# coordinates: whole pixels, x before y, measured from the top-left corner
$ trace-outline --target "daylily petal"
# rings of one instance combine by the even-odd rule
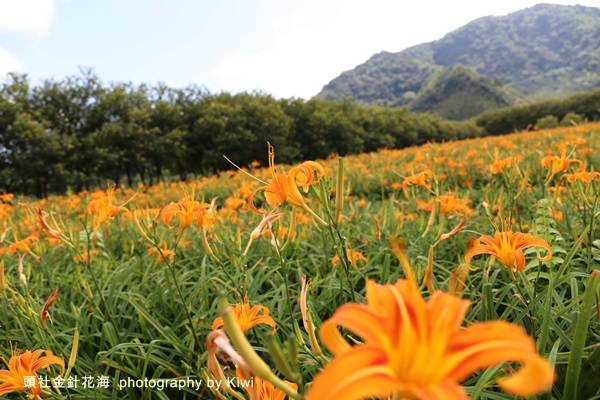
[[[235,307],[229,306],[239,324],[241,329],[245,332],[257,325],[266,324],[270,326],[275,330],[276,326],[276,322],[269,316],[268,308],[261,305],[255,305],[251,309],[249,303],[237,303]],[[222,317],[217,317],[213,322],[211,329],[216,330],[224,325],[224,321]],[[263,314],[258,314],[263,311]]]
[[[465,329],[460,328],[469,305],[469,301],[438,291],[432,294],[428,302],[423,299],[414,282],[400,279],[395,285],[376,285],[373,280],[367,282],[367,305],[349,303],[340,307],[333,317],[323,323],[321,333],[322,341],[335,357],[316,377],[307,398],[332,398],[359,399],[396,394],[410,398],[427,399],[466,399],[466,394],[458,387],[459,382],[480,369],[510,361],[523,363],[523,368],[512,377],[501,380],[511,393],[527,395],[542,392],[550,386],[553,378],[550,364],[536,353],[535,342],[526,333],[522,327],[503,321],[476,323]],[[351,346],[342,336],[338,329],[338,325],[348,330],[362,339],[362,344]],[[521,381],[535,372],[540,374],[539,381],[532,390],[521,387]]]
[[[496,251],[490,246],[481,245],[479,246],[475,245],[466,253],[465,258],[465,263],[469,264],[468,263],[474,256],[482,254],[490,254],[494,256],[496,256]]]
[[[310,184],[317,184],[320,178],[324,176],[325,174],[324,168],[319,163],[312,161],[304,161],[301,166],[306,170],[310,171],[310,177],[307,173],[303,179],[298,179],[297,177],[297,182],[298,186],[302,186],[305,193],[308,191]],[[317,174],[313,173],[313,170],[317,171]]]
[[[373,346],[364,345],[352,351],[335,358],[323,370],[314,380],[305,396],[305,400],[338,399],[351,400],[372,397],[386,397],[398,390],[402,385],[394,381],[388,373],[392,372],[385,366],[388,358],[383,350]],[[359,364],[362,368],[356,368]]]
[[[535,352],[535,342],[530,338],[522,327],[505,321],[491,321],[476,323],[455,333],[449,343],[449,350],[451,354],[445,364],[449,378],[460,380],[465,379],[475,370],[492,366],[508,361],[519,361],[533,355],[537,356]]]
[[[53,364],[58,364],[61,368],[61,374],[64,373],[64,361],[59,357],[52,355],[52,352],[40,349],[32,352],[28,350],[21,354],[15,353],[10,359],[8,363],[8,370],[4,370],[0,371],[0,379],[3,383],[0,386],[0,395],[2,395],[16,391],[28,391],[32,396],[40,395],[41,389],[38,381],[37,370],[44,369]],[[35,377],[34,385],[31,387],[25,387],[25,377]],[[40,357],[45,352],[46,356]]]
[[[540,238],[535,238],[530,236],[529,238],[517,245],[517,249],[524,249],[530,247],[542,247],[547,250],[547,255],[538,259],[541,261],[548,261],[552,256],[552,249],[550,245],[544,240]]]
[[[504,378],[499,379],[496,383],[506,392],[518,396],[529,397],[548,390],[554,379],[553,367],[543,358],[539,356],[531,356],[517,372]]]
[[[258,188],[251,193],[248,198],[248,203],[250,208],[254,213],[259,214],[264,214],[265,212],[257,209],[254,203],[254,197],[257,192],[266,190],[269,187],[264,186],[259,188]]]
[[[446,381],[441,384],[433,387],[421,388],[416,388],[412,390],[412,394],[417,398],[423,400],[467,400],[469,397],[459,385],[452,381]]]
[[[259,191],[264,191],[265,200],[271,208],[276,208],[287,202],[293,206],[302,208],[307,211],[320,222],[325,224],[325,222],[313,212],[308,207],[297,186],[303,186],[305,193],[311,184],[316,184],[324,173],[324,169],[319,163],[312,161],[307,161],[298,166],[292,168],[289,173],[283,172],[276,173],[274,162],[275,155],[273,146],[268,142],[269,168],[272,178],[267,180],[266,185],[260,187],[254,190],[248,199],[251,210],[256,213],[261,214],[265,212],[257,210],[254,204],[254,196]]]
[[[514,261],[515,266],[516,264],[516,269],[517,271],[521,271],[524,269],[525,265],[525,259],[524,255],[522,251],[514,250],[515,251],[511,251]],[[511,268],[512,268],[512,264],[506,267]]]
[[[340,307],[331,318],[322,325],[322,330],[323,344],[331,351],[335,354],[338,351],[343,351],[347,346],[339,346],[338,338],[330,333],[330,324],[339,325],[344,327],[360,337],[366,342],[386,340],[385,332],[382,332],[380,327],[382,323],[382,319],[368,307],[360,304],[354,304],[346,304]]]
[[[494,237],[484,236],[480,237],[475,243],[473,247],[469,249],[465,256],[465,263],[468,263],[475,256],[481,254],[489,254],[496,258],[499,262],[508,268],[512,271],[515,266],[517,271],[523,270],[525,266],[525,257],[522,249],[530,247],[542,247],[547,250],[548,254],[544,257],[538,260],[545,261],[551,258],[552,254],[551,246],[544,240],[540,238],[535,238],[526,233],[507,231],[496,231]]]
[[[46,353],[47,355],[36,360],[35,361],[32,366],[32,370],[46,369],[49,365],[56,364],[61,366],[61,374],[64,373],[64,363],[63,359],[57,356],[53,356],[51,352],[47,351]]]
[[[352,348],[340,333],[335,323],[329,323],[328,324],[329,320],[324,322],[320,329],[320,333],[321,339],[326,348],[334,355],[342,354],[352,349]]]
[[[275,208],[279,206],[284,202],[289,200],[288,189],[289,191],[288,177],[284,172],[279,174],[275,174],[272,179],[268,179],[269,186],[265,188],[265,193],[264,191],[265,198],[270,207]]]

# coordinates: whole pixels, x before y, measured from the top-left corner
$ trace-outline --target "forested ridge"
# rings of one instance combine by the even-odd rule
[[[449,121],[430,113],[411,113],[405,108],[365,106],[349,100],[299,99],[277,99],[265,93],[210,93],[201,88],[192,86],[183,89],[126,83],[103,84],[93,72],[87,71],[80,76],[69,77],[61,81],[49,80],[33,87],[25,75],[13,75],[0,88],[0,192],[24,193],[42,197],[54,193],[76,192],[104,186],[108,183],[132,185],[139,181],[147,185],[166,179],[183,179],[233,168],[224,155],[244,168],[254,161],[267,166],[266,141],[270,142],[277,148],[277,163],[292,163],[300,160],[323,159],[333,154],[342,156],[386,148],[401,148],[433,141],[445,141],[490,134],[505,133],[533,126],[540,117],[551,114],[559,121],[569,113],[578,113],[579,119],[598,120],[600,111],[600,90],[555,103],[543,103],[533,108],[508,108],[467,121]]]

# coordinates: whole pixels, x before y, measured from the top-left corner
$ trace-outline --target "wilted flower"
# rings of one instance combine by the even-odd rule
[[[50,318],[50,315],[48,311],[51,305],[59,298],[60,294],[58,290],[59,289],[54,289],[45,303],[40,313],[40,318],[45,328],[46,326],[46,320]]]

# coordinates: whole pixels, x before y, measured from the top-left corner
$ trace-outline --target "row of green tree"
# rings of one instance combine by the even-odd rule
[[[452,140],[489,134],[510,132],[527,126],[502,125],[490,124],[495,114],[464,122],[448,121],[432,114],[413,114],[404,109],[364,106],[349,100],[299,99],[276,99],[264,93],[212,94],[202,88],[191,86],[184,89],[175,89],[162,85],[150,86],[121,83],[105,86],[92,71],[83,71],[82,75],[59,81],[48,80],[37,86],[32,86],[26,75],[12,75],[0,88],[0,191],[30,194],[41,196],[104,186],[108,182],[133,184],[138,179],[147,185],[173,176],[181,179],[231,168],[224,155],[242,167],[257,159],[264,166],[267,162],[267,140],[276,147],[278,163],[293,163],[303,160],[325,158],[331,154],[343,155],[377,150],[383,148],[400,148],[432,141]],[[505,115],[509,118],[520,109],[509,109]],[[595,114],[581,113],[588,118],[597,118],[598,106]],[[575,107],[569,111],[581,112],[581,108]],[[543,116],[554,113],[543,111]]]
[[[563,99],[550,100],[537,102],[524,105],[486,111],[474,118],[475,123],[482,128],[489,135],[496,135],[534,128],[538,121],[546,119],[548,122],[548,117],[556,119],[557,121],[569,120],[573,119],[573,122],[582,122],[577,118],[570,118],[570,116],[575,114],[585,120],[591,121],[600,120],[600,88],[592,91],[579,93]],[[551,127],[543,125],[538,127],[541,128]]]
[[[49,80],[33,87],[25,75],[12,75],[0,89],[0,191],[16,192],[40,196],[72,190],[77,191],[105,185],[107,181],[132,184],[138,178],[146,185],[168,177],[187,178],[191,176],[231,168],[223,154],[242,167],[257,159],[264,166],[267,162],[267,140],[276,147],[278,163],[292,163],[301,160],[324,158],[332,153],[341,155],[372,151],[383,148],[398,148],[431,141],[455,139],[479,135],[483,131],[472,123],[451,122],[429,114],[412,114],[403,109],[392,109],[361,106],[351,101],[329,101],[321,99],[277,99],[262,93],[212,94],[199,87],[175,89],[163,85],[151,86],[120,83],[106,86],[91,71],[59,81]]]

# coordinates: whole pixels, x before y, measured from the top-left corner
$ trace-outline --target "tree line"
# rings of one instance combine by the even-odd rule
[[[511,132],[535,128],[538,121],[551,117],[559,121],[564,120],[566,116],[567,121],[573,118],[568,118],[575,114],[580,118],[574,118],[577,123],[579,119],[583,120],[594,121],[600,119],[600,88],[592,91],[578,93],[566,98],[542,101],[519,106],[489,110],[473,118],[473,121],[485,131],[489,135],[507,134]],[[542,128],[546,126],[538,126]]]
[[[447,121],[433,114],[413,114],[402,108],[389,108],[361,105],[348,99],[332,101],[321,99],[278,99],[261,92],[232,94],[224,92],[215,94],[195,85],[176,90],[161,83],[155,86],[120,83],[105,84],[90,70],[60,81],[48,80],[34,87],[25,75],[12,74],[0,88],[0,192],[20,193],[42,197],[53,194],[92,189],[109,183],[133,185],[138,180],[147,185],[169,178],[183,179],[232,168],[223,155],[244,167],[255,161],[267,165],[266,141],[270,141],[277,150],[277,163],[294,163],[299,161],[326,158],[331,154],[344,155],[378,150],[384,148],[400,148],[432,141],[452,140],[483,135],[491,132],[481,120]]]

